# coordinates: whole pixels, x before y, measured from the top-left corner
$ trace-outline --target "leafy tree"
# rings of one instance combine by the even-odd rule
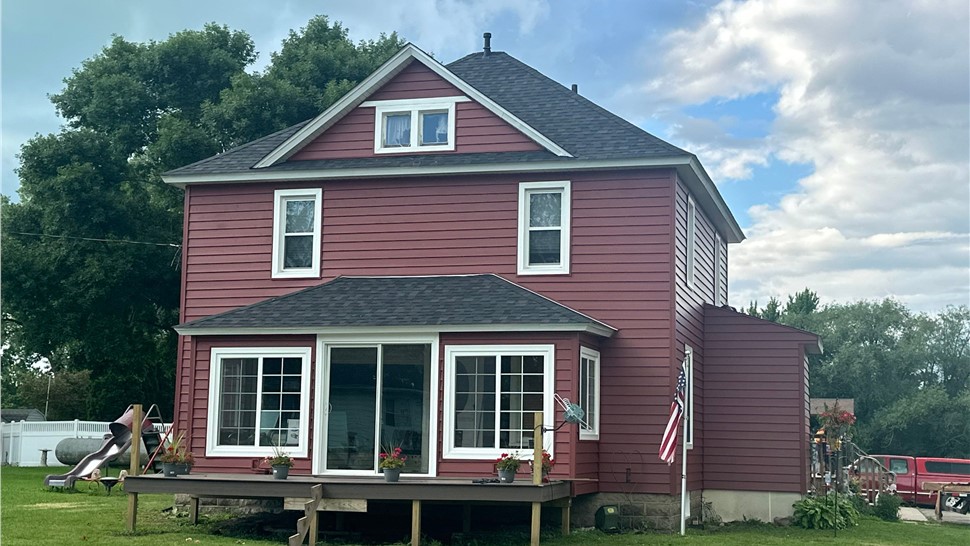
[[[17,399],[9,394],[26,393],[37,375],[28,365],[6,366],[17,359],[48,358],[55,370],[55,380],[85,371],[90,373],[90,418],[113,418],[130,403],[158,403],[165,413],[173,402],[177,336],[171,328],[178,320],[182,193],[162,182],[160,174],[317,115],[403,45],[396,34],[354,44],[348,39],[346,29],[319,16],[298,32],[292,31],[266,71],[251,74],[244,71],[256,58],[253,42],[246,33],[211,23],[200,30],[184,30],[160,42],[132,43],[119,36],[65,79],[65,88],[50,98],[67,125],[58,134],[38,135],[23,146],[20,157],[20,203],[2,202],[2,227],[5,343],[3,376],[4,406]]]

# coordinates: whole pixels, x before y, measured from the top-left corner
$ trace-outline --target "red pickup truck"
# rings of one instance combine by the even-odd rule
[[[958,459],[931,457],[914,457],[894,455],[872,455],[891,472],[895,473],[897,493],[904,501],[921,505],[934,505],[936,501],[935,493],[923,490],[923,482],[970,482],[970,459]],[[953,494],[954,500],[947,503],[951,507],[965,514],[970,510],[970,495],[964,494]]]

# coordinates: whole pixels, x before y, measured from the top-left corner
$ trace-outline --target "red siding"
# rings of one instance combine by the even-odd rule
[[[794,492],[805,492],[808,486],[807,444],[809,436],[808,385],[804,346],[817,343],[814,335],[725,309],[705,306],[705,378],[707,389],[705,397],[703,483],[704,489]]]
[[[456,105],[456,150],[436,153],[469,153],[541,150],[540,146],[477,102],[463,102]],[[291,161],[323,159],[375,157],[374,148],[375,108],[371,107],[357,107],[291,157]],[[462,92],[420,63],[412,62],[407,68],[369,97],[369,100],[384,100],[460,96],[465,96]]]
[[[189,439],[189,446],[196,458],[194,469],[200,472],[250,472],[252,461],[258,457],[205,457],[208,410],[208,395],[210,363],[210,351],[214,347],[311,347],[311,364],[310,369],[311,387],[309,395],[316,392],[315,377],[316,358],[315,354],[316,346],[315,336],[261,336],[257,338],[247,337],[192,337],[190,359],[184,362],[193,369],[195,380],[195,387],[190,404],[191,412]],[[311,470],[311,462],[309,458],[296,458],[293,470],[294,474],[309,474]],[[310,446],[313,446],[313,414],[311,401],[310,424]],[[176,423],[178,430],[185,430],[185,422]]]
[[[621,329],[618,334],[601,345],[601,434],[595,458],[586,446],[582,473],[598,463],[599,490],[614,492],[667,493],[671,488],[671,470],[655,456],[669,407],[672,363],[672,270],[670,244],[674,237],[670,211],[674,198],[674,171],[658,170],[515,176],[483,176],[340,181],[297,184],[216,185],[192,187],[187,208],[188,236],[185,240],[185,321],[256,302],[343,275],[405,275],[495,273]],[[516,276],[517,195],[519,181],[564,180],[572,181],[572,273],[564,276]],[[273,189],[296,186],[323,187],[322,279],[270,279]]]

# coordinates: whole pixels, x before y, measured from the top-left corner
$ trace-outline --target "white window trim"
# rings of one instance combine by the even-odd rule
[[[596,380],[592,393],[593,418],[592,422],[586,421],[591,430],[587,430],[579,425],[579,440],[599,440],[600,430],[600,399],[601,376],[600,369],[600,352],[586,347],[581,347],[580,352],[580,358],[586,358],[592,362],[592,367]],[[585,404],[587,400],[580,400],[580,404]],[[580,376],[579,380],[582,381],[584,377]]]
[[[686,419],[685,437],[684,439],[686,449],[693,449],[694,445],[694,380],[693,351],[691,346],[685,345],[686,390],[686,399],[684,420]]]
[[[496,372],[500,374],[501,356],[544,356],[543,411],[544,427],[551,428],[555,415],[554,387],[555,383],[555,345],[549,345],[449,345],[445,347],[442,451],[444,459],[461,459],[465,460],[480,459],[494,460],[504,452],[509,452],[509,448],[454,448],[454,419],[455,357],[460,356],[496,356]],[[543,448],[554,456],[554,447],[553,434],[542,434]],[[524,460],[532,460],[532,450],[518,450],[517,455]],[[496,414],[501,410],[497,405]]]
[[[274,195],[272,267],[272,278],[320,278],[322,211],[322,188],[310,188],[308,189],[293,189],[275,190]],[[284,261],[285,209],[286,200],[314,199],[314,218],[312,250],[312,263],[310,268],[283,268]]]
[[[571,181],[545,181],[543,182],[523,182],[519,184],[519,191],[517,269],[517,275],[537,275],[570,274],[571,191]],[[529,194],[536,190],[559,190],[562,195],[561,230],[560,248],[561,259],[559,264],[549,265],[529,265],[528,260],[529,210]]]
[[[715,270],[714,293],[714,305],[720,307],[726,302],[721,289],[721,285],[724,278],[724,274],[722,268],[724,257],[722,246],[722,240],[720,234],[715,231]]]
[[[273,446],[219,446],[217,441],[219,424],[219,400],[220,400],[222,360],[228,358],[249,358],[300,357],[304,360],[301,375],[301,389],[299,442],[298,446],[286,446],[285,452],[292,457],[307,457],[309,453],[309,428],[311,359],[312,349],[308,347],[229,347],[227,348],[211,348],[210,353],[209,386],[207,416],[206,456],[255,457],[271,456],[274,452]],[[257,394],[257,434],[259,425],[259,409],[261,402]]]
[[[695,283],[696,253],[696,207],[692,197],[688,195],[687,206],[687,230],[686,253],[686,283],[688,287],[693,288]]]
[[[466,96],[443,97],[378,101],[364,101],[360,107],[375,107],[374,144],[374,154],[384,154],[447,151],[454,151],[456,143],[455,129],[456,125],[456,103],[471,101]],[[448,143],[439,145],[420,145],[420,113],[428,111],[442,111],[446,111],[448,115]],[[409,146],[385,147],[383,138],[384,128],[384,116],[394,113],[409,113],[411,126]]]
[[[317,353],[324,364],[316,367],[315,382],[317,386],[316,404],[314,410],[314,430],[315,446],[311,470],[313,474],[342,475],[376,475],[376,472],[368,471],[338,470],[325,470],[327,438],[326,415],[329,404],[329,353],[331,347],[364,346],[369,347],[386,344],[431,344],[431,350],[430,406],[429,467],[428,474],[413,473],[409,476],[436,476],[437,466],[438,405],[439,379],[439,335],[373,334],[360,334],[340,335],[317,335]]]

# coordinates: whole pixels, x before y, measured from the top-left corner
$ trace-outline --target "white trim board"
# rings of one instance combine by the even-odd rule
[[[586,332],[609,338],[618,331],[614,327],[602,324],[510,324],[419,326],[359,326],[337,327],[265,327],[233,328],[221,327],[217,328],[176,326],[175,330],[182,336],[219,335],[273,335],[282,334],[293,335],[298,334],[321,335],[347,335],[379,332],[383,335],[410,334],[421,334],[461,332]]]

